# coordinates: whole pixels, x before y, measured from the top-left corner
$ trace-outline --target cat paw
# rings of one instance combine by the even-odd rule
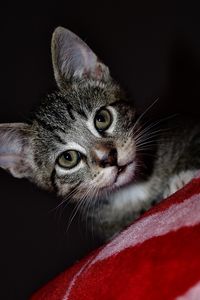
[[[167,187],[164,192],[163,195],[164,198],[166,198],[173,194],[177,191],[179,190],[193,179],[197,173],[197,171],[195,170],[190,170],[188,171],[183,171],[178,174],[172,176],[169,180]]]

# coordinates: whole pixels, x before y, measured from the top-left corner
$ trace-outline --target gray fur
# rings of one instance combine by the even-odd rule
[[[84,42],[73,33],[60,27],[55,30],[52,40],[52,56],[54,72],[59,91],[49,95],[33,113],[30,124],[0,124],[0,167],[10,171],[14,177],[25,177],[47,190],[54,191],[66,201],[72,198],[75,203],[79,203],[87,217],[95,226],[95,231],[108,238],[120,230],[152,205],[173,192],[189,181],[200,167],[200,124],[198,120],[179,118],[162,124],[162,128],[153,132],[142,127],[139,121],[136,121],[135,110],[125,97],[124,93],[119,86],[111,77],[108,69]],[[103,107],[107,107],[112,112],[116,122],[112,130],[100,135],[93,127],[93,119],[97,111]],[[83,151],[82,165],[73,170],[62,170],[57,163],[58,156],[65,151],[77,146],[79,152]],[[94,160],[94,151],[101,145],[117,150],[117,166],[100,167]],[[127,182],[130,186],[115,190],[110,194],[112,187],[105,188],[107,182],[112,182],[112,177],[120,167],[132,165],[133,170]],[[145,174],[138,165],[139,158],[143,168],[143,151],[152,151],[151,144],[154,149],[150,168]],[[93,209],[89,210],[90,205]]]

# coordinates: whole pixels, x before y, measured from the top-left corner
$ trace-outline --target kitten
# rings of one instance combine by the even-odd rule
[[[93,209],[89,210],[88,217],[95,224],[95,230],[107,239],[119,231],[152,205],[173,193],[187,183],[196,173],[200,166],[200,122],[193,120],[181,119],[174,122],[170,121],[160,129],[149,133],[147,128],[142,126],[131,103],[127,100],[124,93],[116,82],[111,78],[109,70],[83,41],[73,33],[59,26],[53,33],[52,42],[52,58],[55,77],[59,90],[48,96],[34,112],[29,123],[9,123],[0,125],[0,167],[8,171],[14,176],[20,178],[24,177],[35,183],[40,187],[50,191],[54,191],[66,201],[72,200],[80,207],[87,209],[87,207],[93,205]],[[146,163],[145,157],[142,153],[144,149],[152,156],[147,169],[143,168]]]

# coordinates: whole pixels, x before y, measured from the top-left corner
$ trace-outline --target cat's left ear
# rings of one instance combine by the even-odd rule
[[[70,31],[62,27],[55,28],[52,38],[52,58],[55,78],[58,85],[60,89],[65,89],[68,83],[73,80],[86,79],[98,80],[102,81],[106,81],[110,80],[109,68],[99,61],[95,53],[89,48],[87,44],[76,35]]]
[[[33,161],[31,153],[30,140],[30,129],[28,124],[20,123],[10,123],[8,124],[0,124],[0,167],[10,172],[14,177],[21,178],[23,177],[30,178],[33,176]]]

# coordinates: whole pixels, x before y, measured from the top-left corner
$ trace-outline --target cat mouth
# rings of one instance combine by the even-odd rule
[[[120,166],[118,169],[118,175],[122,173],[123,173],[127,166],[127,164],[123,166]]]
[[[118,169],[117,175],[114,182],[114,187],[119,187],[128,184],[134,178],[135,170],[135,163],[136,162],[132,161],[127,164],[122,166],[119,166]]]
[[[135,171],[136,163],[133,161],[130,162],[122,166],[115,167],[117,168],[115,175],[113,173],[113,178],[112,182],[110,182],[100,190],[102,191],[111,192],[130,183],[134,178],[135,174]]]

